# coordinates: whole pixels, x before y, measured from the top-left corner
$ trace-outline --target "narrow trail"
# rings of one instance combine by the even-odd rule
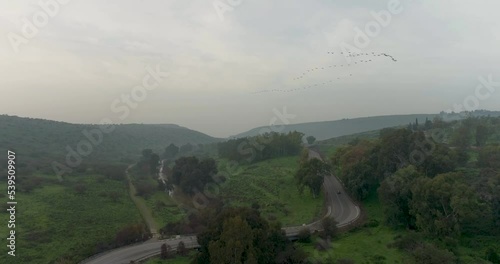
[[[148,207],[143,200],[137,197],[136,194],[137,192],[135,187],[132,182],[132,179],[130,175],[129,170],[132,166],[132,165],[127,168],[126,173],[127,178],[129,185],[129,194],[134,203],[141,214],[141,215],[154,239],[158,239],[159,235],[158,231],[159,229],[157,224],[153,217],[151,212]]]

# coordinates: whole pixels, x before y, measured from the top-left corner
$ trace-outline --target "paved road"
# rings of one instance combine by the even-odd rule
[[[160,248],[163,243],[171,246],[175,251],[180,240],[184,242],[187,248],[195,248],[199,247],[196,236],[183,236],[177,238],[158,241],[150,241],[143,243],[120,248],[97,255],[81,262],[87,264],[129,264],[131,260],[138,261],[146,259],[160,254]],[[324,186],[327,209],[327,212],[324,217],[334,217],[338,223],[337,227],[342,227],[347,225],[358,218],[360,212],[359,207],[354,204],[350,198],[345,192],[340,181],[332,175],[327,175],[324,180]],[[307,227],[312,231],[321,230],[321,219],[305,226],[287,227],[283,229],[289,238],[295,237],[302,229]],[[317,152],[310,150],[309,154],[309,158],[315,158],[322,159]]]

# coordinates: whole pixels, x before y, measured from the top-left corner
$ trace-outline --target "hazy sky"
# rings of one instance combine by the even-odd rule
[[[389,0],[337,1],[261,0],[179,1],[153,0],[66,0],[64,5],[51,6],[44,12],[38,0],[0,1],[0,114],[34,117],[78,123],[97,123],[105,117],[119,123],[174,123],[220,137],[232,135],[275,120],[273,110],[287,108],[287,112],[296,116],[291,123],[392,114],[431,113],[452,109],[454,104],[463,104],[465,97],[474,96],[479,76],[493,75],[493,80],[500,82],[500,0],[473,1],[467,0],[401,0],[398,13],[393,13],[387,26],[380,26],[380,33],[369,36],[370,43],[361,49],[363,53],[387,53],[399,61],[395,63],[387,57],[374,57],[371,62],[347,65],[345,57],[340,54],[342,45],[356,46],[354,39],[359,29],[366,34],[365,25],[376,21],[372,13],[388,10]],[[135,109],[129,106],[130,114],[125,114],[125,103],[120,101],[122,94],[130,94],[148,74],[147,65],[154,69],[159,65],[171,74],[156,88],[149,91]],[[500,110],[500,87],[490,97],[479,100],[481,109]],[[253,93],[262,90],[282,89],[287,90],[315,85],[301,91]],[[38,19],[36,35],[25,22]],[[293,80],[311,68],[319,69],[298,80]],[[16,53],[12,43],[20,49]],[[328,67],[342,64],[346,67]]]

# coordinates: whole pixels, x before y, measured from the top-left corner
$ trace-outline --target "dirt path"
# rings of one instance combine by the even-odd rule
[[[132,164],[126,171],[126,175],[128,180],[129,186],[129,193],[131,198],[140,212],[150,232],[153,236],[153,238],[158,238],[159,236],[158,229],[159,231],[158,226],[153,217],[151,212],[148,207],[143,200],[136,196],[136,191],[135,187],[132,182],[132,179],[128,171],[131,168]]]

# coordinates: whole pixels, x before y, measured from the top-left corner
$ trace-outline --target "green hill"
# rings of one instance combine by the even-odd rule
[[[415,122],[416,119],[423,123],[427,117],[432,120],[438,114],[416,114],[412,115],[400,115],[380,116],[338,120],[334,121],[329,121],[305,123],[297,124],[285,125],[283,130],[278,132],[285,132],[298,131],[310,136],[314,136],[318,140],[323,140],[336,137],[358,133],[382,129],[383,128],[403,125],[407,125],[411,122]],[[259,127],[237,135],[235,137],[257,136],[263,127]]]
[[[189,143],[193,145],[212,143],[220,140],[199,132],[176,125],[159,125],[131,124],[115,125],[114,131],[110,133],[102,133],[98,125],[74,124],[39,119],[23,118],[14,116],[0,115],[0,152],[5,153],[7,149],[16,151],[19,161],[36,160],[38,164],[44,165],[54,160],[63,162],[70,148],[76,151],[79,144],[83,146],[82,149],[86,150],[84,145],[88,146],[91,141],[85,134],[93,134],[89,137],[95,139],[91,146],[92,150],[90,154],[84,157],[84,161],[88,162],[119,161],[125,161],[136,158],[144,148],[150,148],[159,153],[163,152],[164,148],[172,143],[180,146]],[[102,136],[102,140],[98,137],[100,132]]]
[[[298,131],[303,133],[307,136],[313,136],[318,140],[323,140],[348,135],[383,129],[384,128],[400,126],[405,126],[410,123],[414,123],[417,118],[421,125],[425,122],[426,118],[430,120],[438,116],[447,121],[456,120],[461,119],[469,115],[477,117],[480,116],[499,116],[500,112],[494,111],[479,110],[472,113],[459,113],[447,114],[443,112],[439,114],[422,114],[400,115],[377,116],[338,120],[334,121],[330,121],[303,123],[298,124],[284,125],[284,129],[276,132],[280,132],[285,133],[293,131]],[[238,134],[233,137],[238,138],[258,135],[263,128],[269,129],[269,127],[258,127],[243,133]]]

